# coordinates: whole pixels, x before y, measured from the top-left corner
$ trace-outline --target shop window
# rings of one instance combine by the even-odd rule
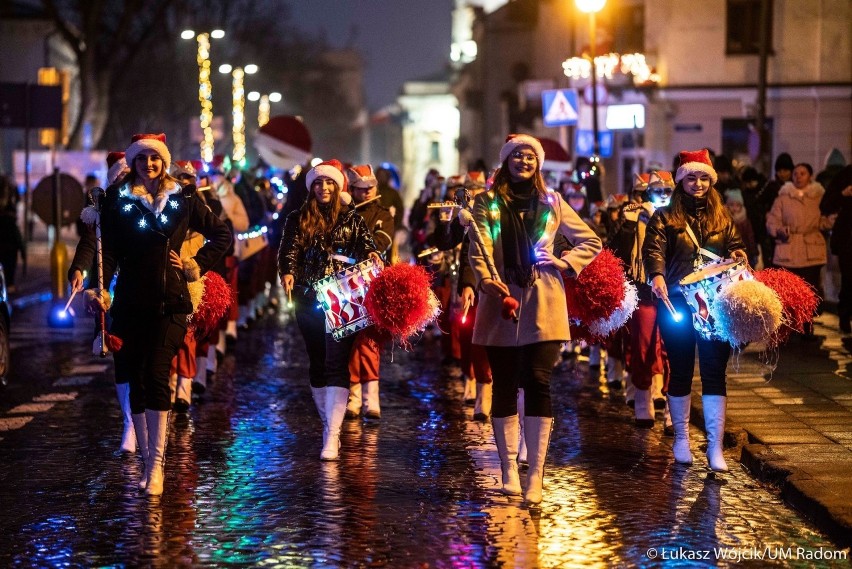
[[[758,54],[760,50],[760,40],[761,6],[762,0],[726,0],[726,53],[729,55]],[[767,39],[770,53],[772,52],[772,23],[773,4],[772,0],[767,0],[769,12],[769,26]]]

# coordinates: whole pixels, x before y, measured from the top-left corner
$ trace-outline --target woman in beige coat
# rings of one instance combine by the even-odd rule
[[[509,136],[500,153],[501,166],[495,175],[491,190],[476,197],[473,213],[485,250],[471,246],[469,258],[481,294],[472,344],[485,345],[493,376],[493,425],[502,471],[503,494],[521,495],[517,463],[519,428],[517,403],[518,387],[525,389],[524,435],[528,454],[529,470],[524,499],[532,507],[541,503],[543,471],[553,420],[550,395],[550,382],[554,363],[557,359],[561,343],[570,339],[565,293],[560,271],[574,277],[600,253],[602,243],[596,235],[557,193],[547,189],[541,174],[544,152],[538,139],[522,134]],[[503,319],[502,298],[510,295],[519,303],[515,319]],[[557,258],[552,245],[557,232],[562,233],[573,247]],[[486,255],[493,259],[496,276],[489,271]]]
[[[773,263],[798,275],[814,287],[820,298],[824,298],[820,272],[827,261],[827,252],[826,241],[822,234],[822,218],[819,205],[825,190],[821,184],[812,180],[813,170],[810,164],[800,163],[794,167],[791,181],[783,185],[768,214],[766,223],[767,231],[775,240]]]

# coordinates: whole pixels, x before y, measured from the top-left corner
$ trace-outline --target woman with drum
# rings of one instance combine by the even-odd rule
[[[542,500],[543,471],[553,423],[550,388],[553,367],[559,355],[561,343],[570,339],[564,286],[560,272],[575,276],[595,258],[602,248],[601,240],[557,193],[547,188],[541,173],[544,151],[538,139],[526,134],[512,134],[500,150],[501,163],[490,190],[477,196],[473,206],[474,234],[479,246],[471,245],[469,258],[481,296],[472,343],[485,346],[493,377],[492,423],[502,471],[502,493],[517,496],[521,491],[517,460],[519,435],[518,387],[524,388],[524,430],[529,467],[524,499],[529,506],[537,506]],[[555,257],[553,246],[557,231],[566,237],[573,247]]]
[[[692,380],[697,346],[702,387],[702,400],[708,444],[707,457],[711,470],[728,471],[722,451],[726,405],[726,369],[731,349],[727,342],[705,339],[693,326],[688,305],[680,290],[679,282],[706,262],[728,258],[748,262],[744,246],[720,196],[713,186],[718,180],[707,149],[696,151],[684,151],[679,154],[680,162],[675,178],[677,183],[669,206],[657,210],[649,222],[642,251],[646,275],[651,284],[654,295],[664,303],[669,302],[681,318],[677,318],[661,304],[657,316],[669,360],[670,374],[668,401],[675,434],[673,448],[674,457],[677,463],[691,464],[693,460],[689,442],[689,424]]]
[[[369,258],[381,266],[381,260],[369,229],[361,216],[351,206],[351,196],[345,192],[347,182],[340,161],[330,160],[317,165],[308,172],[306,181],[310,193],[301,209],[288,214],[278,254],[278,267],[282,285],[286,294],[294,297],[296,320],[303,337],[309,358],[309,377],[314,401],[323,424],[323,444],[320,460],[337,460],[339,456],[340,432],[345,413],[350,390],[349,358],[356,335],[350,335],[336,341],[330,333],[326,333],[325,314],[318,308],[317,296],[311,285]]]

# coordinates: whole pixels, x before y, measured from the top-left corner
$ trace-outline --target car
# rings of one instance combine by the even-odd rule
[[[9,372],[10,364],[9,331],[10,327],[11,308],[8,297],[5,276],[2,265],[0,263],[0,385],[5,386],[7,381],[7,376]]]

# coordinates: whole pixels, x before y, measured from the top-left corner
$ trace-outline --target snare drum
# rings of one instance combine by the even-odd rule
[[[718,293],[732,283],[739,281],[754,279],[746,262],[742,260],[724,260],[717,262],[712,262],[701,266],[694,272],[679,281],[682,292],[693,314],[693,323],[694,327],[704,339],[711,340],[721,339],[715,332],[715,327],[711,309]]]
[[[360,330],[372,324],[363,305],[364,298],[371,282],[379,275],[382,269],[378,262],[373,259],[368,259],[318,281],[312,285],[317,294],[317,298],[326,314],[326,332],[331,333],[335,340],[339,340]]]

